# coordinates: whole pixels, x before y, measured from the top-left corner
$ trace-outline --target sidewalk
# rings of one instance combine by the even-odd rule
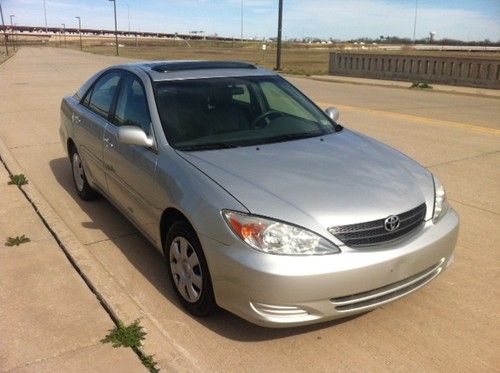
[[[321,75],[313,75],[308,78],[315,80],[337,83],[342,83],[358,85],[362,85],[386,87],[400,88],[409,89],[411,82],[362,78],[341,76]],[[431,83],[432,89],[418,89],[421,90],[428,90],[434,92],[440,92],[458,94],[478,96],[496,98],[500,98],[500,90],[481,88],[466,87],[435,84]]]
[[[109,344],[104,345],[100,341],[114,325],[111,319],[82,279],[76,271],[21,191],[15,185],[8,185],[9,177],[4,165],[0,164],[0,371],[19,372],[107,372],[111,371],[130,372],[140,372],[145,370],[136,354],[130,348],[114,348]],[[24,235],[30,238],[31,242],[11,247],[5,245],[6,238]]]

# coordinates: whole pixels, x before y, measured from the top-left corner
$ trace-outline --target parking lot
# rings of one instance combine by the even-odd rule
[[[181,309],[167,280],[162,257],[111,204],[102,199],[91,203],[79,200],[73,188],[70,166],[59,139],[59,105],[63,95],[73,93],[87,78],[103,67],[128,60],[52,48],[21,48],[16,55],[0,66],[0,141],[42,197],[47,209],[54,213],[53,222],[73,245],[67,248],[114,312],[127,323],[140,317],[147,331],[145,350],[154,355],[161,367],[174,370],[211,371],[329,371],[342,370],[371,371],[384,370],[407,371],[498,371],[500,366],[500,275],[500,99],[428,91],[323,82],[297,77],[287,78],[323,107],[336,106],[341,110],[341,124],[374,137],[394,147],[413,158],[437,174],[447,189],[449,199],[461,218],[461,228],[454,265],[436,280],[415,294],[355,318],[294,329],[266,329],[252,325],[225,311],[206,319],[194,319]]]

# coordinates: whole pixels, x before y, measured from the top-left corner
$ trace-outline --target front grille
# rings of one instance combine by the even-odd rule
[[[402,297],[424,286],[440,274],[444,268],[445,258],[442,258],[437,264],[413,276],[389,285],[369,291],[352,295],[330,299],[337,311],[341,312],[358,311],[375,307],[389,302]]]
[[[346,245],[354,247],[359,246],[365,246],[379,244],[394,240],[402,237],[410,233],[420,226],[424,221],[426,213],[426,205],[423,203],[417,207],[404,213],[399,214],[400,224],[398,228],[393,231],[387,231],[384,226],[386,218],[373,221],[355,224],[332,227],[328,228],[329,232],[335,236]]]

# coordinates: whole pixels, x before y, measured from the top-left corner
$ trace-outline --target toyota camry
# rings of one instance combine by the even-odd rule
[[[441,274],[451,264],[458,233],[459,218],[448,202],[443,186],[434,174],[398,151],[363,134],[343,127],[338,120],[339,113],[334,107],[324,111],[285,79],[274,72],[247,63],[207,61],[154,61],[114,66],[94,74],[75,94],[62,99],[60,136],[70,161],[76,192],[85,201],[104,195],[165,255],[166,274],[183,307],[195,316],[205,316],[222,307],[249,321],[263,326],[282,327],[309,324],[365,312],[414,292]]]

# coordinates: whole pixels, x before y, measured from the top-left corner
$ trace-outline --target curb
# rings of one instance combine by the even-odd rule
[[[324,78],[316,76],[296,76],[299,77],[304,77],[311,80],[333,83],[369,86],[391,88],[410,90],[410,86],[406,87],[395,83],[401,83],[401,81],[394,81],[394,84],[390,83],[380,83],[365,81],[354,80],[350,81],[339,79],[334,78],[336,77],[328,78]],[[500,94],[497,95],[477,92],[477,93],[470,92],[466,92],[455,90],[453,86],[448,89],[437,88],[427,89],[418,89],[418,91],[434,92],[438,93],[455,94],[459,95],[468,96],[487,98],[500,99]],[[455,87],[460,90],[461,86],[460,86]],[[473,89],[473,87],[463,87],[465,88],[469,88]],[[409,81],[408,84],[412,84]]]
[[[159,367],[167,370],[196,371],[202,370],[195,359],[190,356],[189,352],[177,344],[155,320],[151,320],[142,310],[138,302],[120,288],[114,279],[94,256],[76,237],[32,183],[28,183],[19,188],[25,197],[32,206],[71,264],[91,291],[96,297],[115,325],[122,319],[126,324],[140,318],[144,328],[150,337],[145,342],[141,351],[134,349],[140,360],[145,355],[155,355]],[[10,175],[23,173],[23,169],[0,137],[0,160]],[[106,299],[112,299],[112,303]]]

